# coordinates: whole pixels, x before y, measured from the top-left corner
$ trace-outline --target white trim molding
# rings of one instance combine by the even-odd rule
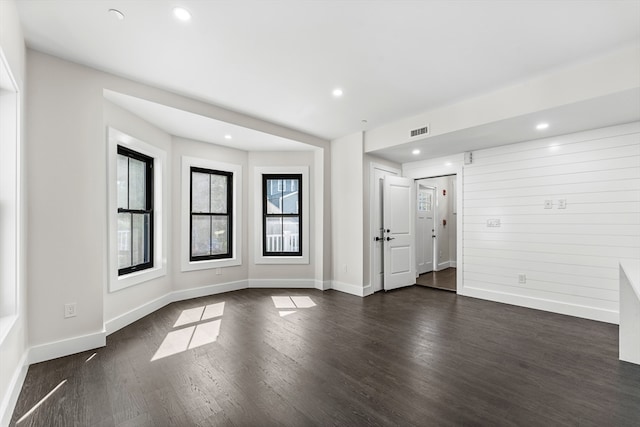
[[[619,312],[598,308],[536,298],[476,288],[465,286],[462,292],[458,291],[458,294],[465,296],[478,298],[495,302],[503,303],[566,315],[609,323],[615,324],[619,324]]]
[[[108,150],[108,190],[108,224],[109,260],[108,264],[109,292],[113,292],[166,275],[167,268],[168,206],[168,196],[166,151],[128,135],[109,126],[107,130]],[[154,159],[153,174],[154,195],[153,268],[120,276],[118,274],[117,202],[117,148],[119,144]]]
[[[8,426],[12,417],[14,409],[23,386],[28,370],[29,351],[26,350],[21,358],[18,367],[14,372],[5,394],[0,405],[0,427]]]
[[[235,164],[193,157],[183,156],[181,164],[181,234],[180,238],[181,244],[180,249],[181,271],[189,271],[234,266],[242,265],[242,250],[240,246],[242,242],[242,184],[242,166]],[[201,261],[190,261],[190,221],[191,167],[196,167],[233,173],[232,216],[232,228],[231,232],[232,250],[231,258],[217,259]]]
[[[106,335],[105,330],[93,333],[34,346],[29,349],[29,364],[32,364],[70,355],[97,348],[106,346]]]
[[[342,282],[336,281],[332,281],[331,289],[357,296],[362,297],[366,296],[372,293],[372,286],[370,285],[365,286],[350,284]]]

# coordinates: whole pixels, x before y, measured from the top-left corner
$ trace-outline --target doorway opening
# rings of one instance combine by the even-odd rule
[[[432,177],[416,179],[416,253],[417,273],[416,284],[422,286],[457,292],[457,225],[456,174]]]

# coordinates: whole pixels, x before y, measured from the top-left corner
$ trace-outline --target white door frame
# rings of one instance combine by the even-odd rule
[[[375,230],[374,217],[375,213],[375,209],[381,209],[381,206],[377,207],[375,205],[375,191],[381,192],[379,183],[375,183],[375,171],[376,169],[388,172],[397,176],[401,176],[401,170],[378,163],[372,162],[371,161],[369,171],[369,231],[368,241],[369,243],[369,250],[370,268],[369,285],[372,290],[373,288],[373,282],[375,273],[374,264],[374,253],[375,245],[373,240],[379,230]]]
[[[463,214],[464,210],[463,201],[463,175],[464,165],[462,159],[450,165],[440,165],[434,164],[414,165],[410,168],[403,167],[403,176],[414,178],[416,180],[433,178],[439,176],[452,175],[456,175],[456,225],[457,229],[456,248],[456,294],[465,295],[464,288],[464,272],[463,239],[464,232],[463,223]]]
[[[416,179],[414,180],[416,187],[416,192],[420,191],[420,185],[432,191],[433,196],[432,203],[433,227],[430,236],[437,235],[436,230],[438,218],[437,217],[437,188],[430,185],[420,184],[420,179]],[[431,252],[432,254],[431,259],[432,269],[424,273],[420,273],[419,262],[417,255],[418,248],[419,246],[417,240],[416,243],[416,278],[421,274],[425,274],[429,272],[436,271],[437,264],[436,261],[436,246],[437,238],[431,237]],[[417,206],[416,209],[416,223],[415,225],[416,241],[419,236],[417,221],[418,223]]]

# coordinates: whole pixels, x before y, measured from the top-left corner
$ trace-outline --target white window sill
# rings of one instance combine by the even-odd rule
[[[281,265],[292,264],[309,264],[309,260],[307,256],[258,256],[255,262],[257,264],[277,264]]]
[[[5,339],[15,324],[17,320],[18,316],[16,314],[4,316],[0,318],[0,345],[2,345]]]
[[[127,274],[126,275],[118,276],[117,280],[110,283],[110,292],[114,292],[123,289],[148,281],[161,277],[166,275],[166,267],[157,267]]]
[[[234,266],[241,266],[241,260],[234,258],[226,258],[224,259],[220,259],[197,261],[188,261],[184,260],[181,267],[181,271],[192,271],[208,269],[227,267]]]

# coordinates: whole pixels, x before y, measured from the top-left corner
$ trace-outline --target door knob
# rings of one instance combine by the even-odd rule
[[[389,241],[396,239],[392,237],[387,237],[386,240]]]
[[[374,241],[379,241],[384,240],[380,237],[376,236],[374,239]]]

